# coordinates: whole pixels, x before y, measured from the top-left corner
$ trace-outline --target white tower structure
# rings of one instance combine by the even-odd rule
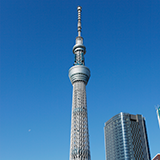
[[[70,147],[70,160],[91,160],[90,155],[89,137],[88,126],[87,108],[86,93],[86,86],[90,77],[90,69],[85,66],[84,57],[84,56],[86,52],[86,48],[83,44],[83,39],[81,36],[81,12],[82,8],[79,6],[77,7],[78,13],[78,36],[76,39],[76,43],[73,48],[73,52],[75,57],[74,64],[69,70],[69,77],[71,82],[73,86],[73,90],[72,109],[71,128]]]

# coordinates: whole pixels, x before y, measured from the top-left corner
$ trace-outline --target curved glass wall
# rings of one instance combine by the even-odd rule
[[[140,115],[132,115],[124,113],[121,113],[113,117],[108,121],[105,124],[104,130],[105,134],[105,142],[106,160],[150,160],[150,156],[146,131],[144,128],[145,124],[144,123],[144,118]]]

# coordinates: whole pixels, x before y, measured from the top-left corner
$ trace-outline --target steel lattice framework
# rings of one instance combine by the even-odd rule
[[[86,90],[86,86],[88,82],[90,75],[90,70],[85,66],[84,57],[86,50],[85,46],[83,44],[83,39],[81,36],[81,9],[83,9],[79,6],[77,7],[78,13],[78,36],[76,39],[76,43],[73,48],[73,52],[75,56],[74,65],[69,70],[69,77],[73,86],[73,91],[72,108],[71,129],[70,150],[70,160],[90,160],[90,148],[89,143],[88,122],[87,111]]]

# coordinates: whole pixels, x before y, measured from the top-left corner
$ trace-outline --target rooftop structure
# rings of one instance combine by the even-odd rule
[[[151,160],[160,160],[160,153],[159,153]]]

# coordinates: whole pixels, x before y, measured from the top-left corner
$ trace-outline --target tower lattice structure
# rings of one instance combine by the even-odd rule
[[[83,44],[83,39],[81,36],[81,12],[82,8],[79,6],[77,7],[78,13],[78,27],[77,25],[78,31],[78,36],[76,39],[76,43],[73,48],[73,52],[75,57],[74,61],[74,65],[69,69],[69,77],[71,82],[73,86],[73,90],[72,109],[71,127],[70,148],[70,160],[91,160],[90,155],[89,137],[88,126],[87,108],[86,91],[86,86],[90,77],[90,70],[85,65],[84,56],[86,52],[86,48]]]

